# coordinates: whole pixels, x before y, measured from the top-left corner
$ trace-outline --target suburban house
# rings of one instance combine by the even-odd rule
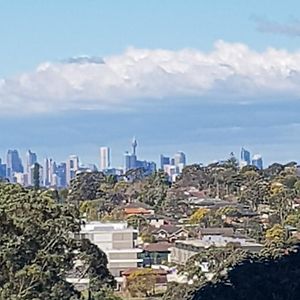
[[[129,216],[130,215],[141,215],[145,216],[150,215],[154,215],[155,212],[154,212],[153,208],[143,203],[139,202],[131,202],[133,203],[129,203],[123,206],[123,210],[125,214],[125,215]]]
[[[158,228],[154,229],[152,232],[153,235],[157,241],[167,241],[172,242],[179,239],[182,240],[187,239],[189,236],[189,231],[183,227],[179,227],[175,225],[163,225]]]
[[[170,249],[173,245],[172,243],[166,242],[158,242],[156,243],[147,243],[143,245],[143,253],[141,253],[141,257],[143,258],[143,264],[144,266],[148,266],[164,264],[168,262],[170,257],[169,257],[171,252]]]
[[[165,216],[157,215],[149,215],[145,217],[147,220],[148,224],[156,228],[158,228],[163,225],[170,225],[172,219]]]
[[[234,229],[231,227],[218,227],[214,228],[201,228],[199,231],[198,236],[201,240],[204,236],[233,236],[234,234]]]

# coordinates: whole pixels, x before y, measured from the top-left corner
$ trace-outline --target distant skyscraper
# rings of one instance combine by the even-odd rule
[[[263,168],[263,163],[262,156],[259,154],[255,154],[252,158],[252,165],[257,167],[258,169],[262,170]]]
[[[29,171],[28,178],[28,183],[30,186],[34,186],[34,174],[35,164],[31,166]],[[43,186],[44,184],[44,176],[43,167],[39,164],[38,163],[39,169],[39,182],[40,186]]]
[[[108,147],[101,147],[100,150],[100,171],[102,171],[107,170],[110,166],[110,148]]]
[[[0,161],[0,178],[5,178],[6,176],[6,164],[3,164],[1,158]]]
[[[130,161],[131,155],[128,151],[124,153],[124,172],[127,172],[130,168]]]
[[[75,177],[76,173],[79,169],[79,160],[78,156],[75,155],[71,155],[67,161],[66,166],[66,178],[67,184],[69,184],[71,180]]]
[[[37,157],[36,153],[32,152],[30,151],[32,150],[28,150],[26,153],[26,173],[29,173],[30,167],[36,163],[37,161]]]
[[[160,166],[161,170],[164,170],[164,166],[166,165],[170,165],[170,157],[165,156],[161,154],[160,157]]]
[[[11,180],[13,176],[14,173],[23,173],[24,171],[22,163],[21,158],[20,158],[17,150],[8,150],[7,155],[7,177]]]
[[[49,173],[50,163],[48,158],[45,158],[44,161],[44,165],[43,170],[44,174],[43,176],[44,180],[44,184],[45,186],[49,186],[50,184],[50,178]]]
[[[61,164],[57,165],[56,169],[56,173],[59,178],[58,181],[58,187],[65,187],[67,186],[66,173],[66,163],[59,163]]]
[[[183,168],[186,164],[186,155],[182,152],[177,152],[174,156],[174,162],[175,166],[180,167],[178,166],[183,166]]]
[[[56,169],[56,165],[52,158],[45,158],[44,161],[44,185],[47,186],[53,186],[56,184],[52,184],[52,180],[53,174],[55,174]]]
[[[131,169],[135,169],[137,166],[137,162],[136,155],[132,154],[128,153],[130,152],[125,152],[124,155],[124,172],[125,172]]]
[[[243,148],[241,150],[241,160],[240,162],[241,166],[250,165],[251,163],[250,152],[247,150]]]

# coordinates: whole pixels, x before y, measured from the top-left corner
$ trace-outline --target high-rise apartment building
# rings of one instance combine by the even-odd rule
[[[70,155],[68,159],[66,165],[66,178],[67,184],[70,184],[70,181],[74,178],[75,178],[76,173],[79,169],[79,160],[78,156],[74,155]]]
[[[103,171],[109,169],[110,165],[110,148],[108,147],[101,147],[100,150],[100,171]]]

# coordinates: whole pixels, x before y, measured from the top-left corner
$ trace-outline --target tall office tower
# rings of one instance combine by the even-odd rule
[[[124,172],[128,172],[126,171],[130,170],[131,162],[131,154],[129,152],[125,152],[124,155]]]
[[[243,148],[241,150],[241,163],[240,161],[241,166],[250,165],[251,163],[250,152],[247,150]]]
[[[0,178],[5,178],[6,176],[6,164],[3,164],[1,158],[0,159]]]
[[[7,155],[7,177],[11,180],[15,172],[19,173],[23,173],[24,171],[21,159],[19,155],[17,150],[8,150]]]
[[[127,172],[128,170],[135,169],[138,167],[137,162],[137,160],[136,155],[132,154],[128,153],[130,152],[125,152],[124,155],[124,172]]]
[[[170,157],[164,156],[162,153],[160,156],[160,166],[161,170],[164,170],[164,166],[166,165],[170,165]]]
[[[252,165],[257,167],[258,169],[262,170],[263,168],[263,163],[262,156],[259,154],[255,154],[252,158]]]
[[[26,153],[26,173],[29,173],[30,167],[36,163],[37,161],[37,157],[36,153],[32,152],[30,151],[32,150],[28,150]]]
[[[183,166],[183,168],[186,164],[186,155],[182,152],[177,152],[174,156],[174,162],[175,166],[180,167],[178,166]]]
[[[55,186],[56,188],[57,184],[57,181],[56,176],[53,175],[56,175],[57,168],[56,163],[55,161],[51,159],[50,167],[49,170],[50,186]],[[53,179],[54,178],[56,179]]]
[[[46,158],[44,160],[44,165],[43,170],[44,174],[43,176],[44,180],[44,184],[46,187],[50,185],[49,169],[49,160],[50,159]]]
[[[108,147],[101,147],[100,150],[100,171],[103,171],[109,169],[110,165],[110,148]]]
[[[34,172],[35,164],[31,166],[29,171],[28,178],[28,185],[33,186],[34,186]],[[44,174],[43,167],[39,164],[38,163],[39,169],[39,185],[42,186],[44,185]]]
[[[54,173],[55,175],[56,167],[56,163],[51,159],[53,158],[45,158],[44,161],[44,182],[45,186],[51,186],[52,184],[52,179]]]
[[[71,155],[67,161],[66,166],[66,180],[68,185],[69,185],[71,180],[75,177],[76,173],[79,169],[79,160],[78,156],[74,155]]]
[[[56,169],[56,173],[59,178],[58,181],[58,187],[65,187],[67,186],[66,175],[66,163],[59,163],[61,164],[57,165]]]

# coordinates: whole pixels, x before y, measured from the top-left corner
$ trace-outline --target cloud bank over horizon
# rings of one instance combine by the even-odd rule
[[[258,52],[241,43],[229,43],[221,40],[216,42],[213,49],[209,52],[204,52],[194,49],[184,49],[175,51],[159,49],[140,49],[131,47],[121,54],[101,58],[85,56],[72,58],[59,62],[46,62],[41,64],[33,71],[11,78],[0,79],[0,115],[49,113],[64,111],[96,110],[115,111],[133,109],[139,105],[150,103],[159,103],[176,99],[195,99],[200,102],[224,101],[238,103],[281,100],[297,100],[300,94],[300,50],[295,52],[289,52],[285,50],[269,48],[262,52]]]

